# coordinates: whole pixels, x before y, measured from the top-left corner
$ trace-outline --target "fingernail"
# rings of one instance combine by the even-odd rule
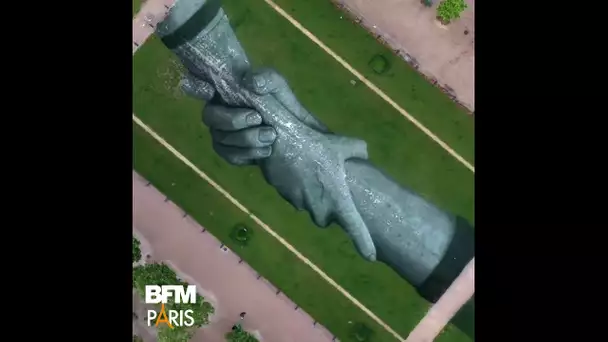
[[[367,256],[367,260],[370,261],[376,261],[376,254],[372,252],[373,253],[368,254]]]
[[[259,136],[259,140],[262,142],[269,143],[274,141],[276,137],[276,135],[274,129],[269,127],[270,128],[265,128],[260,130]]]
[[[254,84],[256,88],[256,89],[261,90],[266,86],[266,78],[261,75],[255,75],[253,78]]]
[[[264,147],[256,149],[256,157],[259,158],[265,158],[270,157],[270,156],[272,153],[272,148],[271,146],[267,146],[265,147]]]
[[[247,114],[246,121],[249,126],[260,125],[262,122],[262,120],[260,116],[256,113],[252,113],[248,115]]]

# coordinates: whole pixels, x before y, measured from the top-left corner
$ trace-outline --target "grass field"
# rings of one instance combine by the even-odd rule
[[[184,209],[193,218],[242,257],[257,271],[276,285],[296,303],[343,341],[351,341],[348,337],[351,325],[347,322],[363,322],[374,329],[374,342],[393,342],[395,338],[376,324],[361,311],[285,248],[280,243],[257,227],[250,219],[219,193],[140,128],[133,126],[134,168],[144,177],[150,181],[161,191]],[[254,238],[247,247],[242,248],[234,244],[229,237],[232,226],[243,223],[255,230]],[[397,329],[403,334],[409,330],[407,326],[413,327],[422,316],[418,317],[422,309],[409,307],[402,310],[410,309],[417,313],[393,328],[398,328],[402,325],[408,325],[403,329]],[[443,335],[447,341],[469,341],[457,329],[450,327]],[[401,296],[413,295],[406,290],[401,291]],[[376,292],[384,291],[381,284],[375,288]],[[361,281],[370,282],[361,273]],[[340,249],[348,250],[351,246],[340,246]]]
[[[421,193],[442,207],[473,220],[473,174],[444,151],[376,95],[363,86],[350,86],[349,81],[354,77],[260,0],[245,3],[234,0],[226,0],[222,3],[231,18],[239,36],[254,65],[271,65],[284,74],[303,103],[336,132],[363,138],[368,142],[372,161],[405,185]],[[306,214],[296,212],[266,184],[257,169],[233,167],[222,161],[211,149],[209,134],[200,122],[201,103],[184,97],[176,87],[180,77],[178,64],[158,40],[153,38],[143,46],[134,58],[134,111],[145,122],[270,226],[404,337],[422,317],[429,306],[409,285],[384,265],[363,262],[356,254],[349,240],[339,229],[320,230],[312,224]],[[251,245],[239,252],[243,258],[343,341],[347,341],[348,321],[365,321],[377,332],[376,341],[395,341],[383,329],[370,322],[364,314],[265,233],[258,233]],[[449,135],[461,143],[452,147],[472,162],[472,131],[472,121],[437,90],[421,81],[421,77],[394,60],[390,76],[374,78],[366,68],[367,60],[383,48],[370,38],[363,38],[350,46],[328,40],[318,31],[330,23],[317,18],[309,28],[404,107],[450,144]],[[134,168],[225,243],[234,223],[245,222],[253,226],[245,216],[138,128],[134,128]],[[306,13],[312,13],[307,6],[316,6],[314,1],[301,1],[284,7],[308,27]],[[362,30],[337,18],[335,27],[326,28],[356,39]],[[451,328],[441,337],[441,341],[470,341],[460,331]],[[334,16],[333,8],[318,10],[318,15]],[[411,104],[418,98],[421,104]]]
[[[273,0],[335,52],[376,85],[403,108],[437,135],[468,161],[474,165],[474,121],[466,111],[457,105],[435,87],[388,48],[378,43],[368,31],[349,21],[344,14],[332,4],[331,0]],[[236,2],[234,0],[224,2],[233,22],[246,21],[251,10],[229,4]],[[367,66],[374,55],[383,55],[392,67],[384,74],[378,75]],[[272,25],[264,31],[273,30]],[[244,40],[246,48],[249,40]],[[338,19],[343,15],[345,19]],[[257,45],[251,45],[252,49]]]
[[[141,6],[141,0],[134,0],[132,1],[133,9],[133,15],[135,15],[139,10]]]
[[[261,230],[250,219],[212,187],[201,180],[199,176],[192,171],[140,128],[134,127],[133,135],[134,151],[134,167],[143,176],[154,184],[159,190],[181,206],[189,215],[242,257],[258,272],[267,278],[310,314],[343,340],[349,341],[343,337],[348,335],[348,320],[366,322],[377,331],[378,341],[395,341],[393,337],[378,327],[374,326],[366,315],[340,294],[272,237]],[[248,247],[242,248],[235,245],[229,237],[231,228],[240,223],[244,223],[256,232]]]
[[[289,81],[291,86],[301,102],[331,128],[340,133],[362,138],[369,143],[371,160],[398,180],[431,199],[437,204],[472,221],[474,196],[473,174],[433,142],[389,105],[361,83],[354,87],[348,82],[355,77],[334,60],[262,1],[256,0],[247,5],[235,0],[226,0],[223,4],[244,47],[255,66],[269,65],[278,69]],[[467,159],[472,160],[473,150],[472,118],[456,110],[457,106],[410,68],[410,73],[398,72],[398,66],[402,65],[404,72],[409,66],[404,62],[394,61],[392,69],[396,75],[392,78],[376,76],[365,63],[376,53],[386,49],[370,38],[366,40],[361,37],[345,36],[343,40],[349,44],[352,57],[331,44],[333,48],[374,82],[384,80],[386,84],[377,83],[381,88],[407,109],[407,104],[417,102],[406,95],[411,87],[426,88],[425,92],[418,91],[418,99],[433,109],[418,114],[416,118],[431,117],[434,112],[444,115],[444,132],[454,132],[470,140],[469,148],[452,146]],[[460,119],[470,123],[471,132],[446,124]],[[293,14],[297,19],[301,19],[298,15],[304,4],[317,5],[316,2],[294,2],[289,5],[298,8]],[[335,19],[336,28],[346,24],[352,32],[365,31],[350,23]],[[317,17],[321,18],[327,12],[335,12],[328,0],[324,0],[326,11],[317,10]],[[442,138],[448,134],[438,130],[439,125],[428,125]],[[439,114],[436,122],[441,122]]]

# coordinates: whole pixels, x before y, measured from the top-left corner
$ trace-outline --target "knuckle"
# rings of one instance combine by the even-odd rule
[[[236,115],[230,115],[229,120],[230,123],[233,128],[238,129],[243,128],[250,124],[251,121],[255,121],[255,116],[251,114],[255,112],[248,110],[241,110],[236,113]]]
[[[283,77],[279,72],[272,68],[268,68],[270,69],[267,69],[266,74],[272,85],[276,87],[281,85],[285,83],[285,81]]]
[[[258,148],[254,149],[252,153],[255,158],[265,158],[270,156],[272,151],[271,147],[267,147],[265,148]]]
[[[243,163],[241,159],[236,156],[232,155],[227,155],[225,159],[231,164],[233,165],[237,165],[237,166],[242,164]]]

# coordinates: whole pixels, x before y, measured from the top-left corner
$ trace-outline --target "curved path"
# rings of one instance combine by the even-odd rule
[[[295,310],[296,305],[281,293],[277,295],[277,290],[263,278],[258,279],[256,272],[243,262],[239,263],[239,257],[230,251],[221,249],[221,243],[208,232],[203,232],[203,228],[191,219],[180,209],[170,201],[165,202],[166,197],[133,171],[133,226],[138,236],[142,238],[142,247],[146,246],[155,260],[166,262],[185,280],[203,288],[202,295],[210,298],[216,310],[209,326],[198,331],[192,342],[224,342],[224,334],[229,331],[243,311],[248,312],[242,326],[247,330],[260,332],[264,342],[321,342],[332,341],[333,336],[319,324],[313,325],[314,320],[300,309]]]

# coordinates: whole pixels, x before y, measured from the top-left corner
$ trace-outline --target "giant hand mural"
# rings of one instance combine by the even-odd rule
[[[271,69],[253,70],[218,0],[180,0],[171,10],[165,20],[157,26],[157,32],[166,46],[177,55],[188,71],[182,85],[186,92],[207,102],[203,115],[203,122],[211,129],[215,151],[230,163],[237,165],[254,165],[260,167],[268,183],[296,208],[307,211],[317,226],[324,227],[334,222],[341,226],[351,238],[359,254],[367,260],[384,262],[416,288],[423,297],[432,302],[436,301],[474,256],[474,229],[463,219],[447,213],[395,181],[368,161],[367,147],[365,141],[333,133],[301,104],[292,92],[286,80]]]

